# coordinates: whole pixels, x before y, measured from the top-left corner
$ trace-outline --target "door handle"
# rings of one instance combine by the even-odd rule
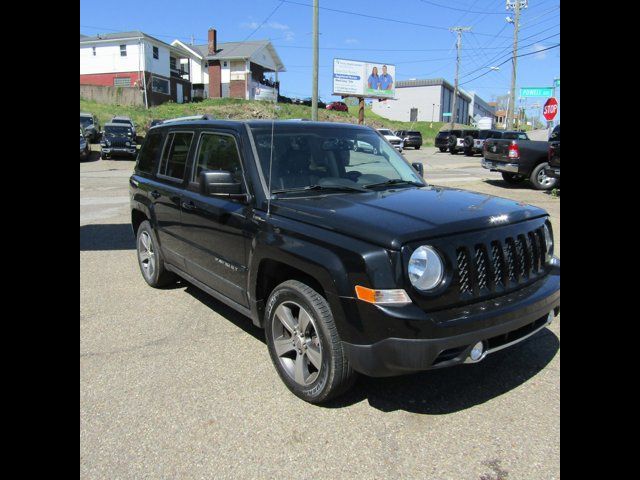
[[[161,193],[159,191],[155,190],[150,192],[151,196],[156,199],[160,197],[161,195]]]
[[[187,202],[182,202],[181,205],[185,210],[194,210],[197,208],[193,201],[189,201]]]

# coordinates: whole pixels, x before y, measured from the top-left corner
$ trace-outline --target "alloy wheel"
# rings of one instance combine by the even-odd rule
[[[156,258],[153,243],[151,237],[147,231],[142,231],[139,237],[138,244],[138,257],[144,274],[146,278],[151,279],[155,271],[156,263]]]
[[[273,345],[280,364],[289,377],[301,386],[307,386],[316,381],[322,367],[322,349],[318,335],[318,330],[311,314],[296,302],[287,301],[280,304],[274,313],[274,319],[272,323]]]

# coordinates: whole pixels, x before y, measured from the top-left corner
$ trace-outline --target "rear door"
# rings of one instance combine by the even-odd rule
[[[199,180],[200,172],[210,170],[223,170],[232,172],[237,181],[242,183],[244,192],[248,192],[240,155],[240,139],[234,131],[218,130],[208,130],[200,132],[189,179],[189,185],[184,194],[182,205],[182,233],[188,245],[188,253],[186,257],[187,272],[201,282],[243,306],[248,306],[246,291],[247,265],[247,244],[246,233],[252,207],[240,201],[226,198],[200,194]]]
[[[184,258],[187,251],[186,245],[181,234],[181,204],[187,181],[186,174],[187,162],[194,140],[194,131],[170,131],[166,136],[163,150],[156,175],[157,180],[152,186],[150,193],[156,218],[158,236],[164,254],[169,262],[183,269],[185,268]]]

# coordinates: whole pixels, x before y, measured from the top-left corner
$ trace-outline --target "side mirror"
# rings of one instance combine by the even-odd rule
[[[414,162],[413,164],[412,162],[412,167],[419,173],[421,177],[424,177],[424,168],[422,163],[418,162]]]
[[[242,191],[242,185],[235,180],[231,172],[220,170],[216,170],[214,171],[202,171],[199,178],[200,182],[200,190],[202,194],[207,195],[222,196],[232,198],[242,198],[246,199],[247,197]]]

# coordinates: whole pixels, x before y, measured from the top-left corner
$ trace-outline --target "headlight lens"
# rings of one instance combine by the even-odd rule
[[[547,263],[551,261],[553,254],[553,238],[550,230],[547,224],[545,224],[543,229],[546,249],[546,259]]]
[[[131,144],[128,140],[125,144],[127,147],[131,146]]]
[[[412,284],[416,289],[423,291],[431,290],[438,286],[442,281],[444,276],[444,265],[440,256],[434,248],[430,246],[421,246],[412,253],[409,261],[408,270],[409,277]]]

